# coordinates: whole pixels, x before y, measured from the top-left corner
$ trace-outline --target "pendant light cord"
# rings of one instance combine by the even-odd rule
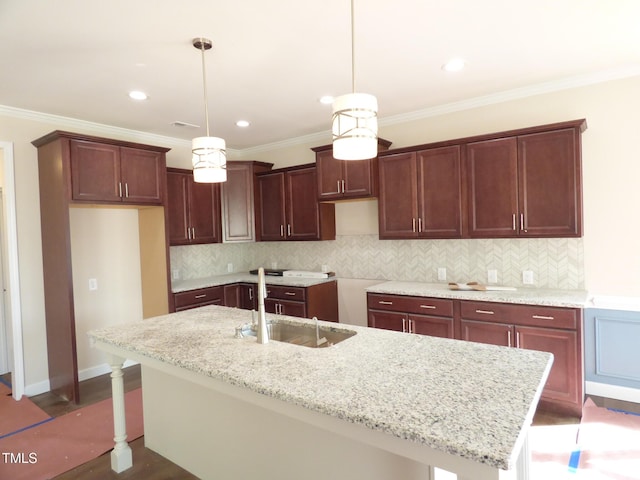
[[[201,39],[201,54],[203,77],[203,84],[204,98],[205,110],[206,132],[206,136],[208,137],[210,136],[209,125],[208,99],[207,90],[206,74],[205,59],[205,44],[204,39]]]
[[[351,59],[352,81],[352,93],[356,93],[355,84],[355,38],[354,5],[354,0],[351,0]]]

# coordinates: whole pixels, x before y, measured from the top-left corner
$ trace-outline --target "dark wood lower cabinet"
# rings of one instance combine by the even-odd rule
[[[321,320],[338,322],[337,281],[330,281],[306,287],[294,287],[277,285],[267,285],[267,297],[265,301],[265,310],[270,313],[306,318],[316,317]],[[220,305],[251,310],[257,310],[257,283],[241,282],[225,285],[187,291],[174,294],[176,311],[208,305]]]
[[[546,409],[580,416],[582,409],[584,382],[582,359],[582,326],[580,309],[457,300],[434,299],[430,298],[368,293],[368,323],[370,327],[458,339],[501,346],[549,352],[553,354],[554,361],[539,404]],[[436,315],[420,315],[409,312],[427,308]]]

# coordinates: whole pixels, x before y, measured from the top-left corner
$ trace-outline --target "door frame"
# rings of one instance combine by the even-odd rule
[[[3,162],[4,183],[3,187],[4,197],[4,219],[6,235],[6,253],[7,283],[11,315],[11,336],[8,340],[12,343],[13,353],[13,363],[11,371],[12,377],[12,397],[19,401],[24,394],[25,381],[22,318],[20,284],[17,229],[14,150],[12,142],[0,141],[0,147],[3,151]]]

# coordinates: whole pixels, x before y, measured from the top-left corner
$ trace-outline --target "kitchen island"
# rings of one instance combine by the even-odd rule
[[[232,308],[209,306],[89,333],[93,345],[108,354],[113,371],[116,446],[112,455],[112,467],[119,472],[130,464],[124,424],[121,385],[121,366],[125,358],[141,362],[146,446],[202,478],[352,479],[431,479],[434,466],[453,472],[461,479],[528,479],[528,429],[552,362],[551,354],[359,327],[320,322],[323,327],[351,330],[357,334],[329,348],[310,348],[274,341],[260,346],[253,337],[235,338],[235,328],[251,320],[251,312]],[[269,320],[298,323],[306,320],[269,314]]]

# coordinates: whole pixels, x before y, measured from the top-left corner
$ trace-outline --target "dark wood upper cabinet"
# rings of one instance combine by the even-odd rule
[[[335,205],[318,203],[316,169],[315,165],[304,165],[285,169],[281,169],[257,175],[257,200],[259,215],[259,241],[294,240],[328,240],[335,239]]]
[[[256,223],[255,206],[255,191],[256,187],[255,174],[271,170],[273,164],[253,161],[228,161],[227,166],[227,181],[221,184],[222,206],[222,225],[223,243],[255,241],[255,227]]]
[[[376,197],[378,193],[378,158],[348,161],[334,159],[332,152],[332,144],[319,147],[311,148],[316,154],[317,181],[318,197],[320,201],[342,199]],[[386,151],[392,143],[383,139],[378,139],[379,151]]]
[[[380,182],[379,209],[379,234],[382,239],[401,238],[460,238],[462,230],[461,156],[459,146],[450,146],[392,155],[381,155],[379,160]]]
[[[164,153],[153,151],[83,140],[70,140],[72,200],[99,203],[162,204],[163,194],[161,177],[164,173]]]
[[[167,203],[169,224],[169,240],[171,245],[179,245],[217,243],[221,241],[220,210],[220,184],[194,183],[192,172],[187,170],[167,168],[167,183],[168,199]]]
[[[538,237],[546,236],[559,237],[573,237],[582,235],[582,192],[580,150],[580,131],[575,128],[518,136],[518,164],[519,210],[521,216],[520,235]]]
[[[382,153],[379,157],[379,230],[381,239],[406,238],[495,238],[542,237],[578,237],[582,235],[581,135],[586,128],[586,121],[582,119],[554,124],[398,149]]]
[[[517,159],[517,138],[507,138],[470,143],[466,145],[466,165],[468,201],[467,212],[469,236],[474,237],[511,237],[517,235],[518,218]]]

